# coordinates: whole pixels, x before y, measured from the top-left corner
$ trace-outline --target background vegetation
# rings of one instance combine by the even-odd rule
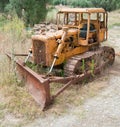
[[[49,3],[49,0],[48,1],[44,0],[1,0],[0,3],[0,11],[6,13],[8,16],[8,13],[11,17],[16,13],[20,19],[21,17],[28,26],[28,24],[32,25],[36,23],[38,23],[43,20],[45,19],[47,12],[47,8],[46,4]]]
[[[32,25],[36,23],[39,23],[40,21],[44,21],[46,17],[48,11],[50,11],[50,8],[54,6],[49,6],[52,5],[68,5],[72,7],[102,7],[108,11],[116,10],[116,9],[120,8],[120,4],[119,0],[28,0],[0,0],[0,12],[4,13],[8,15],[8,14],[12,17],[15,13],[19,16],[18,17],[23,19],[27,26],[28,25]]]
[[[69,5],[73,7],[101,7],[107,10],[108,11],[110,11],[120,8],[120,1],[118,0],[53,0],[53,4],[56,5],[60,4],[65,5]]]

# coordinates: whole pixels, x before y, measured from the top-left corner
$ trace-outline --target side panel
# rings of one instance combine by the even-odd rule
[[[102,42],[105,40],[105,30],[106,32],[105,28],[101,28],[103,29],[100,29],[99,36],[99,41]]]

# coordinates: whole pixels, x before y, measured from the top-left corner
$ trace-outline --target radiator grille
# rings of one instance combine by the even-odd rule
[[[38,64],[42,64],[45,65],[46,64],[46,60],[45,49],[45,43],[41,41],[33,41],[33,52],[34,62]]]

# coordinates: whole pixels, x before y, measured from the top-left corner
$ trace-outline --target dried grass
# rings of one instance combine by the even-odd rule
[[[27,53],[27,49],[31,46],[30,42],[28,38],[26,40],[26,34],[24,30],[24,26],[22,22],[19,19],[15,18],[14,20],[5,25],[5,26],[0,33],[0,41],[1,39],[0,46],[0,54],[1,52],[0,59],[0,91],[1,93],[1,90],[4,95],[5,99],[4,103],[0,103],[0,119],[4,119],[5,114],[3,109],[7,109],[7,113],[13,113],[16,117],[25,118],[24,124],[26,120],[32,120],[36,118],[37,117],[43,117],[52,114],[60,115],[67,112],[72,106],[78,106],[83,104],[88,98],[93,97],[97,95],[101,89],[105,87],[105,79],[106,77],[96,80],[93,82],[84,85],[78,84],[80,85],[73,85],[70,87],[57,98],[55,99],[54,104],[49,109],[49,110],[43,113],[40,108],[28,93],[24,85],[22,85],[23,87],[17,82],[13,68],[13,66],[9,61],[4,54],[6,52]],[[114,12],[109,13],[109,27],[115,25],[113,24],[119,23],[119,16],[120,11],[119,10]],[[51,89],[54,91],[60,87],[56,85],[58,84],[53,84],[56,86]],[[98,80],[103,80],[100,84]],[[19,24],[20,22],[20,26],[18,26]]]
[[[27,34],[25,30],[24,24],[21,20],[16,17],[15,17],[4,26],[3,26],[0,32],[0,41],[1,39],[0,47],[1,51],[0,52],[0,92],[2,91],[3,96],[4,94],[5,100],[4,107],[2,106],[3,108],[7,110],[7,113],[11,113],[15,115],[17,117],[23,117],[27,119],[33,119],[42,114],[41,109],[38,105],[37,105],[33,99],[29,94],[26,89],[26,88],[22,82],[18,82],[15,71],[15,64],[13,60],[12,59],[11,63],[5,54],[6,52],[17,53],[27,53],[29,48],[31,44],[30,43],[29,38],[26,37]],[[2,117],[2,119],[5,114],[4,111],[0,112],[0,117]],[[12,58],[15,59],[17,58]],[[1,105],[0,107],[1,109]]]

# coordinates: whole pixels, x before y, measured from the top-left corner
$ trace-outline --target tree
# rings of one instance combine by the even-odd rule
[[[101,7],[108,11],[110,11],[120,8],[120,0],[66,0],[66,3],[64,4],[69,5],[75,7]],[[55,5],[62,4],[65,3],[63,1],[65,0],[53,0],[53,4]]]
[[[120,8],[120,4],[119,0],[91,0],[92,3],[94,7],[101,7],[108,11],[110,11]]]
[[[7,6],[5,5],[9,3],[9,0],[0,0],[0,12],[3,12],[4,11],[4,7]]]
[[[91,1],[87,0],[75,0],[77,1],[72,1],[71,4],[73,7],[91,7]]]
[[[19,17],[24,19],[26,23],[27,24],[34,25],[32,24],[38,23],[43,20],[44,20],[47,12],[46,5],[47,1],[46,3],[46,0],[8,0],[11,2],[6,6],[6,10],[8,11],[15,10],[17,14]]]

